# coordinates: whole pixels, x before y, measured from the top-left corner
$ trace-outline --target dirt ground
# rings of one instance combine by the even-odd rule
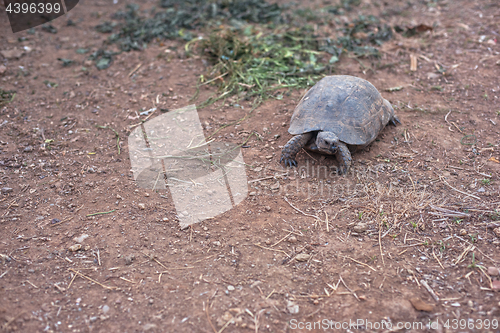
[[[196,102],[191,101],[198,77],[206,72],[202,58],[185,56],[182,43],[175,41],[154,42],[146,50],[119,54],[109,69],[99,70],[74,50],[81,48],[98,49],[107,37],[93,28],[126,4],[88,0],[54,22],[56,35],[37,28],[35,34],[11,34],[5,11],[0,12],[0,50],[24,50],[19,58],[0,57],[0,89],[17,91],[12,101],[0,108],[0,329],[6,332],[196,332],[388,331],[415,332],[500,332],[500,276],[500,145],[500,6],[497,0],[471,1],[362,1],[358,11],[382,17],[392,26],[417,26],[422,23],[434,29],[409,38],[400,35],[381,46],[381,58],[342,58],[333,74],[352,74],[371,81],[393,105],[402,125],[386,127],[371,146],[353,154],[354,166],[346,177],[323,173],[327,167],[338,165],[336,159],[300,151],[297,169],[287,170],[279,163],[281,148],[291,138],[287,131],[292,112],[304,91],[292,91],[281,100],[268,99],[241,123],[223,128],[215,139],[240,145],[253,133],[242,149],[248,178],[248,197],[233,209],[181,231],[169,191],[153,191],[137,187],[132,174],[127,139],[132,127],[140,122],[137,112],[157,106],[173,109],[200,102],[216,90],[207,84]],[[236,105],[231,99],[198,110],[207,137],[222,126],[244,117],[252,107],[248,101]],[[64,68],[58,58],[76,59],[77,65]],[[114,132],[97,126],[112,127],[119,135],[120,154]],[[412,56],[417,65],[415,71],[410,68]],[[322,7],[327,1],[308,5]],[[67,27],[68,18],[77,23]]]

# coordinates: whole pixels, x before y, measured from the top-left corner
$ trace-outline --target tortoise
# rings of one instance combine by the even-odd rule
[[[294,136],[283,146],[280,162],[284,162],[285,166],[297,166],[296,155],[302,148],[315,152],[331,155],[335,155],[340,164],[339,174],[348,173],[352,160],[350,150],[355,150],[369,145],[389,122],[395,125],[400,122],[396,116],[390,103],[382,97],[378,90],[368,81],[357,77],[345,75],[325,76],[307,92],[300,101],[294,111],[288,132]]]

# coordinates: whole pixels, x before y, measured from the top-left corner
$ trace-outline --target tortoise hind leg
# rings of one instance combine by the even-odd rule
[[[280,162],[284,162],[285,166],[290,166],[290,167],[298,165],[295,159],[297,154],[307,143],[312,137],[313,133],[305,133],[303,134],[297,135],[291,138],[285,145],[282,150]]]
[[[339,170],[339,174],[347,174],[351,165],[352,161],[351,153],[350,152],[346,144],[342,142],[338,142],[337,147],[338,145],[338,151],[337,149],[336,157],[339,162],[340,166]]]

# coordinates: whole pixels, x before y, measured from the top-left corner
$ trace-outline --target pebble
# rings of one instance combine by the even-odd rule
[[[75,252],[81,249],[82,247],[82,245],[80,244],[77,244],[73,245],[69,247],[69,251],[74,252]]]
[[[0,65],[0,74],[1,74],[5,73],[7,69],[4,65]]]
[[[360,233],[365,232],[368,228],[368,224],[364,223],[359,223],[355,225],[353,229],[355,232]]]
[[[85,239],[89,237],[89,235],[87,234],[82,234],[81,236],[73,238],[73,240],[77,243],[82,243]]]
[[[252,192],[251,193],[250,191],[249,196],[256,196],[257,193],[254,191]]]
[[[253,170],[256,172],[260,172],[264,169],[261,167],[257,167]]]
[[[277,182],[269,187],[271,188],[269,189],[274,190],[278,190],[280,188],[280,184],[281,183]]]
[[[110,309],[108,305],[104,305],[102,308],[102,311],[105,315]]]
[[[272,159],[274,157],[272,155],[268,155],[264,158],[268,159]]]
[[[166,217],[165,216],[162,220],[164,221],[162,222],[167,222],[170,220]]]
[[[145,193],[144,195],[145,197],[149,197],[151,195],[149,193]]]
[[[288,238],[287,241],[291,243],[295,243],[297,242],[297,238],[294,236],[292,236]]]
[[[25,147],[23,151],[26,152],[32,152],[33,151],[33,147],[32,146],[29,146]]]
[[[11,188],[7,187],[3,187],[1,190],[1,192],[5,194],[8,193],[12,192],[14,190]]]
[[[266,206],[265,209],[267,211],[271,211],[271,207],[270,206]]]
[[[467,235],[467,231],[465,229],[461,229],[460,231],[460,235],[462,236],[466,236]]]
[[[460,303],[459,302],[456,302],[449,304],[454,307],[460,307]]]
[[[487,271],[490,276],[496,276],[500,275],[500,271],[499,268],[495,267],[488,267],[488,271]]]
[[[236,290],[235,289],[235,287],[231,285],[228,285],[227,288],[227,290],[232,291]]]
[[[500,237],[500,227],[496,227],[498,228],[493,229],[493,231],[497,237]]]
[[[309,260],[310,257],[312,257],[308,254],[304,253],[302,253],[298,254],[295,258],[297,261],[301,261],[301,262]]]
[[[495,291],[500,291],[500,280],[496,280],[492,281],[492,289]]]
[[[477,191],[478,193],[482,193],[485,192],[485,188],[483,187],[479,188]]]
[[[410,301],[414,308],[419,311],[431,312],[434,310],[434,306],[423,301],[419,298],[411,298]]]
[[[131,265],[135,258],[135,255],[131,254],[132,255],[128,255],[124,256],[125,264],[127,265]]]
[[[291,314],[298,314],[299,312],[299,305],[295,304],[295,303],[289,300],[287,303],[287,309],[290,313]]]
[[[141,210],[144,210],[145,208],[145,204],[143,203],[139,203],[138,206]]]

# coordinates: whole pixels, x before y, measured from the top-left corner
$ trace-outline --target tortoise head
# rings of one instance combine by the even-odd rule
[[[338,148],[339,139],[336,134],[333,133],[333,132],[321,131],[317,134],[316,140],[316,144],[319,150],[321,151],[330,152],[330,154],[334,154],[337,152]]]

